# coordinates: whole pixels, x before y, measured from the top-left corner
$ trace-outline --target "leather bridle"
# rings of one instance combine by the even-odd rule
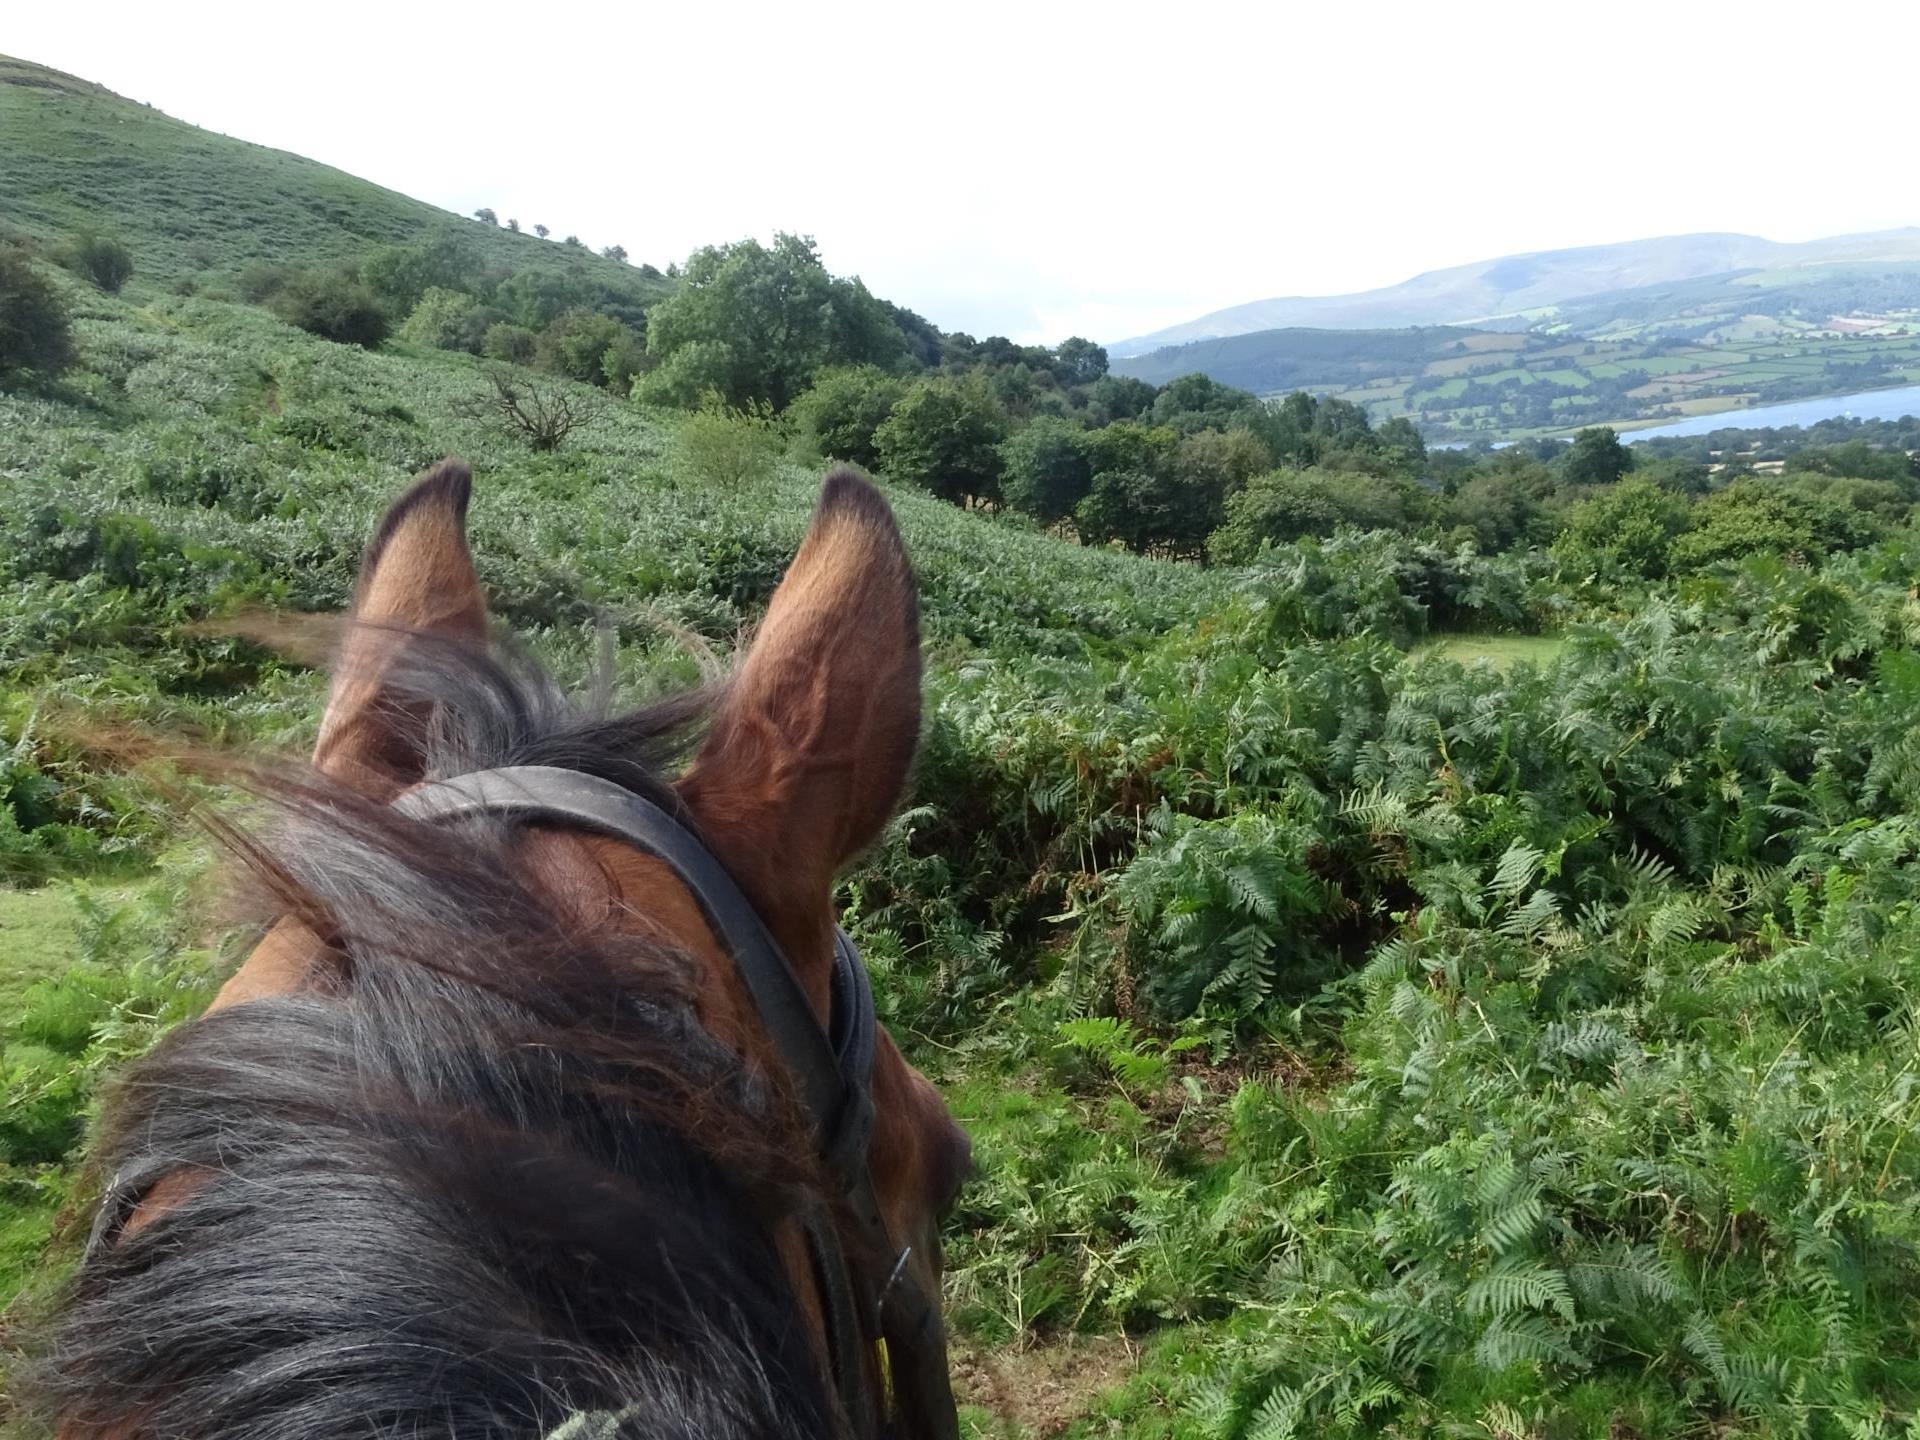
[[[548,766],[510,766],[428,783],[400,797],[394,807],[407,816],[438,823],[484,819],[560,825],[620,838],[666,865],[689,890],[720,943],[729,953],[813,1128],[821,1156],[841,1188],[839,1212],[853,1228],[852,1246],[843,1243],[834,1207],[822,1202],[801,1217],[822,1301],[833,1381],[849,1423],[859,1440],[898,1434],[904,1440],[958,1440],[939,1299],[925,1294],[908,1268],[910,1249],[896,1245],[878,1208],[868,1162],[874,1113],[871,1085],[877,1026],[869,979],[858,951],[844,930],[836,929],[829,1020],[823,1028],[786,955],[730,874],[684,821],[625,787],[584,773]],[[885,1257],[885,1274],[873,1274],[849,1258],[849,1248],[860,1257]]]

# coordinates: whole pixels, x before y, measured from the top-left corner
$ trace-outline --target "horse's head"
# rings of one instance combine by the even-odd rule
[[[682,774],[640,782],[660,807],[677,812],[735,882],[786,958],[821,1026],[829,1023],[836,928],[832,893],[837,872],[875,839],[901,796],[918,742],[921,682],[917,606],[912,570],[888,506],[865,481],[843,472],[829,478],[806,536],[741,664],[712,700],[704,736]],[[367,552],[313,760],[322,810],[363,807],[362,831],[386,826],[391,804],[462,769],[529,761],[607,775],[643,774],[643,756],[620,754],[623,720],[577,721],[557,735],[518,697],[422,681],[447,656],[484,655],[489,619],[465,537],[467,470],[451,461],[422,478],[390,509]],[[523,960],[488,959],[490,983],[516,984],[503,966],[557,964],[580,951],[611,958],[611,983],[647,1003],[659,967],[640,962],[624,980],[617,956],[674,957],[677,986],[702,1030],[751,1077],[772,1077],[780,1093],[782,1063],[726,942],[676,868],[608,830],[532,822],[492,836],[484,864],[502,873],[469,881],[468,916],[420,922],[429,929],[472,923],[547,937],[517,945]],[[225,986],[203,1026],[235,1025],[279,1007],[357,1004],[385,984],[382,955],[412,943],[392,936],[409,913],[434,909],[419,876],[468,863],[435,839],[412,841],[365,833],[341,844],[345,870],[376,868],[387,846],[399,880],[333,881],[324,843],[300,860],[269,864],[284,891],[300,897]],[[874,1198],[908,1279],[938,1297],[938,1220],[969,1168],[968,1143],[937,1094],[881,1031],[872,1060],[873,1130],[867,1159]],[[109,1248],[134,1249],[191,1210],[211,1208],[222,1174],[184,1144],[170,1161],[148,1155],[140,1191],[127,1197]],[[824,1376],[830,1299],[803,1229],[774,1215],[767,1237]],[[101,1427],[98,1408],[70,1403],[78,1383],[61,1378],[72,1434],[142,1433],[138,1423]],[[353,896],[392,911],[374,944],[351,937]],[[75,1307],[97,1321],[112,1305],[103,1290]],[[502,714],[460,715],[463,694]],[[542,1046],[567,1044],[565,1025],[540,1032]],[[524,1168],[498,1184],[537,1183]],[[475,931],[475,954],[492,941]]]

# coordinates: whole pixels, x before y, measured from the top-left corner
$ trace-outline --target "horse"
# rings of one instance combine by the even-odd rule
[[[213,821],[265,899],[259,940],[201,1017],[178,1027],[115,1083],[98,1132],[104,1198],[34,1374],[41,1406],[62,1440],[408,1437],[950,1437],[957,1433],[939,1318],[939,1222],[971,1168],[968,1141],[936,1091],[877,1026],[857,951],[835,925],[835,874],[877,838],[905,788],[919,741],[921,674],[917,590],[908,555],[885,498],[851,470],[829,474],[800,547],[732,677],[623,713],[573,698],[492,626],[466,538],[470,471],[451,459],[420,476],[387,511],[365,551],[310,766],[259,767],[251,783],[279,817],[271,832]]]

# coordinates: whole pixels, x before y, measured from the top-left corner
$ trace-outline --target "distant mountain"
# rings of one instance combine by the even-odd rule
[[[1107,346],[1114,358],[1140,356],[1170,346],[1282,328],[1383,329],[1482,323],[1613,292],[1743,271],[1882,261],[1920,261],[1920,226],[1901,229],[1785,244],[1738,234],[1693,234],[1508,256],[1425,273],[1392,287],[1339,296],[1273,298],[1230,307],[1179,325]]]

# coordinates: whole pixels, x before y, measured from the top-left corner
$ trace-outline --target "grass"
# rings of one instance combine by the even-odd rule
[[[19,1013],[27,988],[36,980],[62,972],[73,963],[79,951],[75,925],[78,918],[73,893],[63,886],[55,885],[33,890],[0,890],[0,953],[6,960],[0,967],[0,1017]]]
[[[1432,657],[1468,665],[1487,663],[1497,670],[1503,670],[1522,662],[1545,666],[1558,657],[1566,643],[1562,637],[1466,632],[1434,636],[1419,645],[1411,652],[1414,658]]]

